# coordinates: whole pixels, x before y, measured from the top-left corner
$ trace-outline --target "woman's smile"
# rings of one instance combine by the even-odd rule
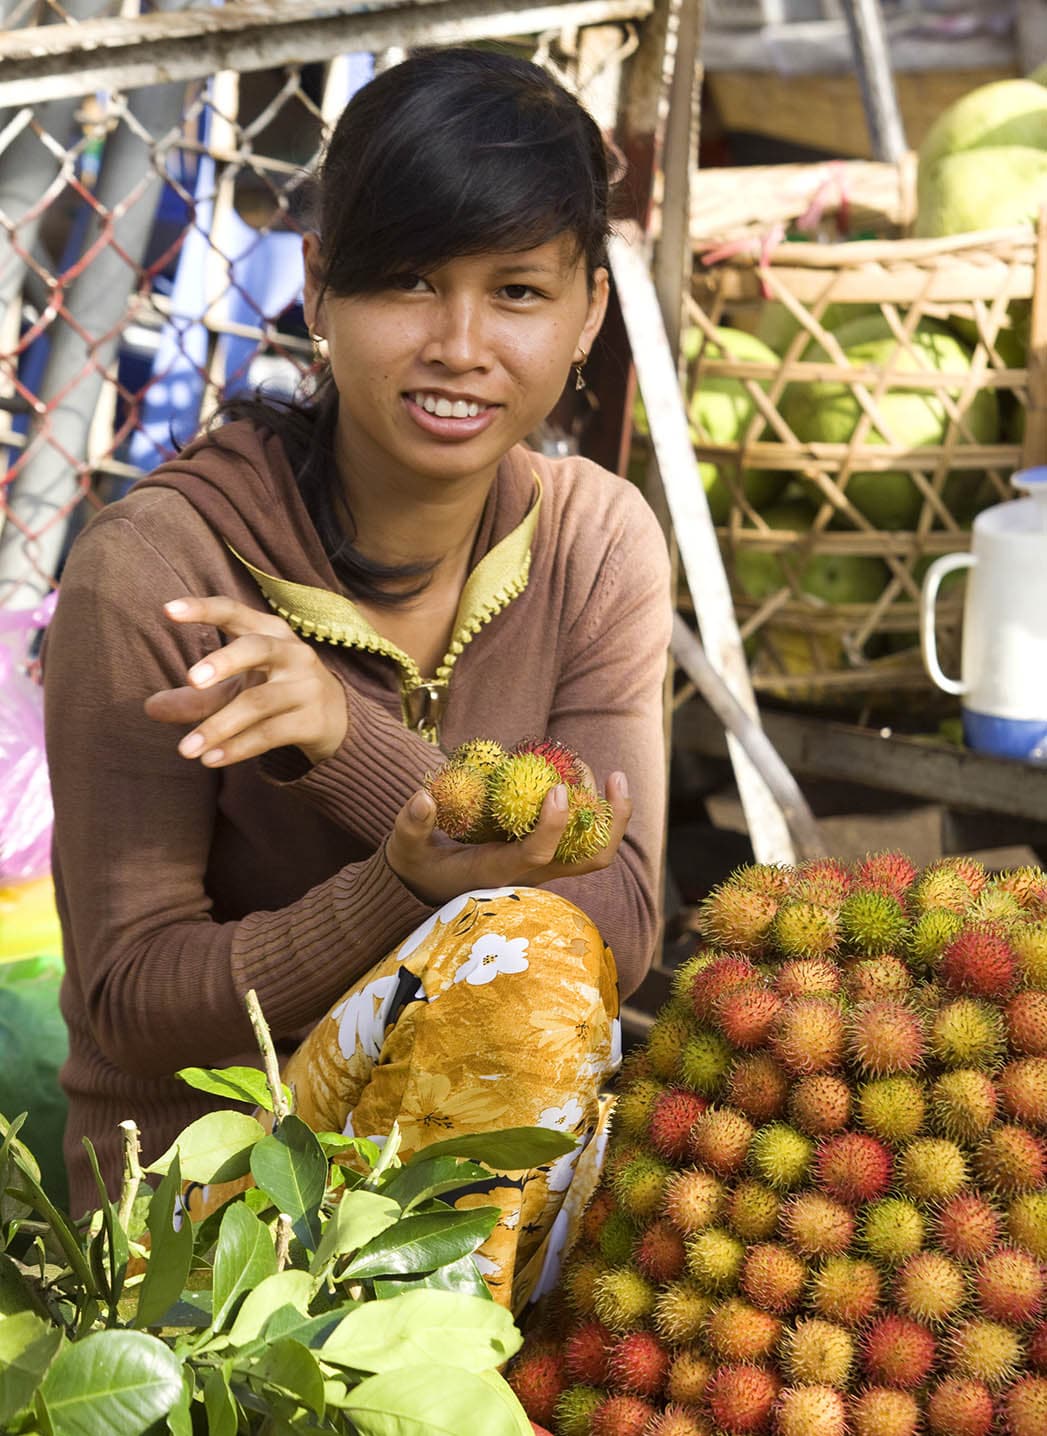
[[[473,398],[453,397],[444,392],[431,390],[420,390],[403,395],[409,417],[426,433],[441,440],[458,441],[469,439],[485,430],[495,418],[499,406]]]

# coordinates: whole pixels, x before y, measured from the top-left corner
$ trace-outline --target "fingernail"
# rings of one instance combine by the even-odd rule
[[[553,789],[553,804],[557,809],[562,811],[567,809],[568,805],[568,797],[566,785],[560,784]]]
[[[171,615],[177,615],[186,612],[189,604],[182,600],[173,600],[164,604],[164,611]]]
[[[204,738],[198,733],[188,735],[179,744],[179,751],[183,756],[190,757],[194,756],[202,750],[204,746]]]
[[[624,772],[617,772],[615,776],[620,796],[624,799],[629,798],[629,787],[627,777]]]
[[[224,757],[224,750],[217,748],[206,752],[200,762],[209,765],[213,765],[219,763]]]
[[[419,791],[412,798],[408,808],[409,816],[416,821],[424,821],[429,817],[431,809],[431,800],[428,794],[423,791]]]
[[[208,662],[203,662],[198,664],[190,670],[189,676],[193,682],[200,684],[207,684],[215,675],[215,671],[212,664]]]

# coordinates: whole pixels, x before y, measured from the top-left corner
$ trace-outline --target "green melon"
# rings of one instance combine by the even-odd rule
[[[1005,228],[1035,223],[1041,206],[1047,202],[1047,149],[1014,145],[963,151],[937,159],[925,172],[921,166],[916,234],[921,237],[939,237],[990,228]]]
[[[819,553],[807,558],[796,577],[801,591],[827,603],[871,603],[877,599],[887,584],[889,573],[887,565],[878,557],[838,553]],[[759,601],[777,592],[788,583],[780,554],[739,546],[734,556],[734,573],[738,586],[747,597]],[[774,530],[804,533],[809,530],[818,511],[817,506],[800,499],[784,499],[762,511],[760,516]]]
[[[758,337],[779,355],[783,355],[800,328],[799,322],[784,304],[777,301],[767,301],[762,309],[756,332]],[[877,304],[846,304],[829,303],[819,321],[826,331],[833,332],[844,324],[856,319],[881,315]],[[813,336],[808,335],[808,341],[795,357],[803,357],[805,350],[813,340]]]
[[[920,170],[929,169],[945,156],[978,149],[1016,146],[1047,149],[1047,92],[1042,84],[1033,80],[1016,78],[992,82],[978,87],[962,97],[942,112],[924,137],[918,152]]]

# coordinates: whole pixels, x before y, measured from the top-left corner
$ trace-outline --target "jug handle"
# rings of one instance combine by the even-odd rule
[[[962,695],[966,690],[966,686],[962,681],[948,678],[942,670],[938,659],[935,628],[935,607],[940,586],[944,578],[954,570],[973,567],[978,561],[973,553],[962,552],[944,555],[935,560],[929,567],[924,578],[921,596],[921,645],[924,664],[931,679],[941,690],[953,695]]]

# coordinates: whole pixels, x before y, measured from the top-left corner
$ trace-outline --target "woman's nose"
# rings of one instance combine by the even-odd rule
[[[435,309],[423,356],[425,362],[438,363],[456,372],[488,367],[490,361],[490,338],[481,306],[470,299],[460,298],[443,302]]]

